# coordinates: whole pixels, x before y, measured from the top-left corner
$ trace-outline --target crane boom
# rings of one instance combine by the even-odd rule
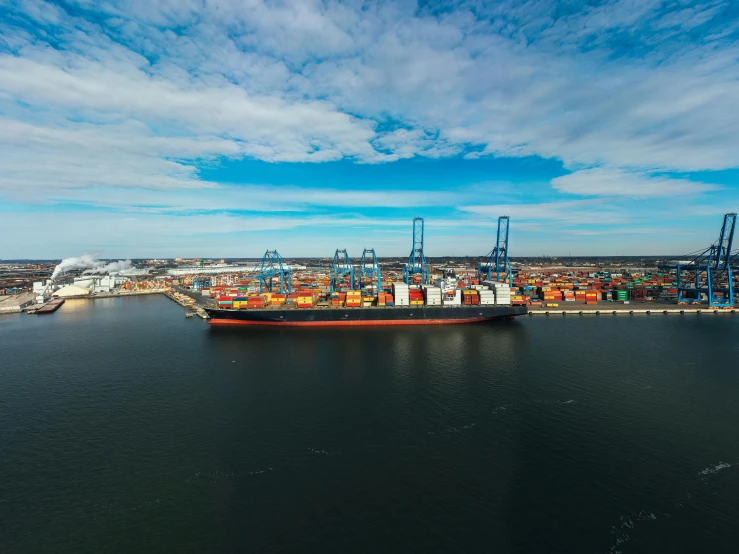
[[[720,270],[724,270],[729,266],[733,241],[736,219],[736,213],[729,213],[724,215],[724,220],[716,250],[715,269]]]

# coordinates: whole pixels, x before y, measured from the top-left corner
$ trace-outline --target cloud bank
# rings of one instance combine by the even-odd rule
[[[560,162],[563,172],[539,188],[546,199],[530,198],[521,203],[569,203],[570,209],[556,208],[564,223],[586,198],[639,199],[722,196],[720,202],[737,198],[734,188],[715,183],[708,173],[739,168],[739,110],[735,109],[739,91],[739,22],[728,1],[666,3],[653,1],[616,0],[562,5],[554,0],[444,3],[334,1],[266,2],[260,0],[76,1],[59,4],[37,0],[0,2],[0,195],[19,203],[78,203],[91,207],[132,211],[222,209],[232,204],[270,212],[271,183],[254,182],[242,189],[224,179],[203,178],[203,169],[246,159],[284,165],[341,162],[390,166],[401,160],[427,160],[536,157]],[[301,202],[285,202],[282,210],[339,209],[403,206],[456,206],[458,217],[500,215],[449,190],[433,190],[425,197],[403,190],[381,196],[350,184],[334,190],[317,181],[307,189],[287,189],[282,198],[303,197]],[[484,206],[505,207],[506,203],[485,201]]]

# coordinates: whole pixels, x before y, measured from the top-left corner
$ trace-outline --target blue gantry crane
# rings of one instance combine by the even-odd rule
[[[274,278],[279,277],[279,293],[292,292],[292,281],[291,268],[283,264],[282,260],[279,254],[276,250],[267,250],[262,259],[256,275],[259,280],[259,289],[260,293],[266,291],[273,292]]]
[[[732,249],[736,219],[736,213],[725,214],[718,242],[712,245],[708,249],[693,255],[693,259],[677,262],[676,269],[678,296],[678,303],[698,303],[702,301],[702,294],[706,295],[710,307],[733,307],[734,303],[732,276]]]
[[[334,256],[330,271],[330,292],[335,292],[338,287],[337,285],[344,280],[347,275],[350,277],[350,288],[354,289],[355,280],[354,275],[354,268],[348,255],[346,249],[337,249]]]
[[[494,280],[500,282],[507,282],[512,286],[512,272],[508,255],[509,229],[510,220],[509,216],[499,216],[498,221],[496,245],[487,257],[488,260],[479,264],[476,269],[481,280]]]
[[[201,276],[193,278],[191,288],[196,291],[209,288],[212,286],[212,278],[208,276]]]
[[[377,292],[381,291],[381,271],[374,248],[364,248],[360,261],[359,269],[357,275],[357,289],[375,283]]]
[[[429,283],[429,267],[426,261],[424,253],[424,219],[420,217],[413,218],[413,246],[408,261],[404,270],[404,280],[409,285],[412,274],[420,273],[423,285]]]

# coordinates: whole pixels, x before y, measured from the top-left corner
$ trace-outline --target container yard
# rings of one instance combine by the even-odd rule
[[[177,260],[174,266],[158,260],[138,262],[147,269],[131,269],[137,277],[87,275],[84,267],[62,278],[33,282],[33,292],[9,287],[0,298],[0,313],[53,313],[62,303],[49,301],[53,298],[108,298],[137,294],[164,293],[193,314],[219,322],[282,324],[365,324],[460,323],[524,315],[574,314],[735,313],[734,288],[739,284],[734,266],[739,257],[732,250],[736,214],[725,214],[718,241],[704,250],[689,256],[646,260],[647,267],[637,267],[634,260],[610,261],[606,267],[585,259],[563,263],[552,259],[511,261],[509,256],[510,218],[500,216],[493,251],[478,258],[427,258],[424,249],[424,218],[412,219],[412,247],[408,258],[380,258],[374,248],[364,248],[359,258],[352,258],[346,248],[337,248],[332,258],[284,260],[276,250],[269,250],[258,260],[219,261],[207,264],[205,260]],[[52,272],[54,265],[34,265],[32,274]]]

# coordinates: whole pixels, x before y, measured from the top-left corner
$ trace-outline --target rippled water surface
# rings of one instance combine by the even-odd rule
[[[547,552],[578,553],[737,552],[739,531],[739,316],[617,316],[528,318],[497,324],[418,328],[318,329],[212,329],[199,319],[186,319],[181,308],[162,296],[67,302],[55,315],[0,317],[0,552]]]

